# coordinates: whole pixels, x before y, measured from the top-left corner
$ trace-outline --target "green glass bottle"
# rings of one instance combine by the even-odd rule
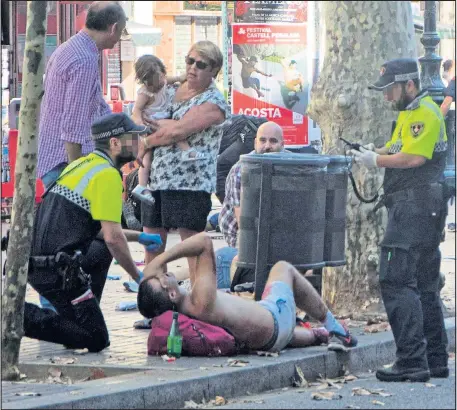
[[[167,340],[167,355],[178,358],[181,356],[182,350],[182,335],[180,334],[178,320],[178,312],[173,312],[173,319],[169,334]]]

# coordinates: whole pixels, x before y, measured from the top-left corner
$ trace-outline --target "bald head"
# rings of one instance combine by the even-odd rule
[[[121,5],[116,1],[95,1],[89,6],[85,24],[85,29],[88,30],[91,36],[95,41],[99,49],[111,49],[120,39],[122,33],[126,25],[127,18]]]
[[[271,121],[263,124],[259,127],[257,133],[255,141],[255,150],[257,154],[262,154],[268,152],[281,152],[284,148],[283,129],[276,123]]]

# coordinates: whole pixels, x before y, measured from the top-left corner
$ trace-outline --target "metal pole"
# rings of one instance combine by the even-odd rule
[[[440,40],[439,36],[436,30],[436,1],[425,1],[424,20],[424,31],[420,41],[424,45],[425,55],[419,58],[419,60],[421,67],[421,84],[423,89],[427,90],[435,102],[439,105],[443,102],[443,94],[444,84],[441,78],[440,69],[442,58],[435,53],[437,45],[439,44]]]

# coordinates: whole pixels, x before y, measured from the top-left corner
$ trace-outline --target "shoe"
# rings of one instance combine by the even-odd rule
[[[330,337],[328,346],[328,350],[333,351],[342,351],[346,352],[350,350],[350,348],[357,346],[358,342],[357,338],[355,336],[351,335],[344,322],[340,322],[347,334],[343,335],[334,332],[330,332]]]
[[[144,318],[144,319],[136,321],[134,323],[133,327],[136,329],[151,329],[151,327],[152,319],[150,319]]]
[[[451,232],[455,232],[456,230],[456,224],[454,223],[449,223],[447,227],[448,231]]]
[[[438,367],[430,368],[430,377],[435,378],[448,378],[449,376],[449,368],[446,366],[440,366]]]
[[[131,194],[134,195],[132,196],[138,200],[149,203],[150,205],[154,205],[155,204],[155,200],[152,194],[152,192],[149,188],[139,185],[138,185],[132,190]]]
[[[398,368],[395,364],[391,367],[385,368],[377,370],[376,374],[376,378],[381,381],[390,382],[400,382],[404,381],[419,382],[427,382],[430,378],[430,374],[429,370],[425,370],[421,368]]]

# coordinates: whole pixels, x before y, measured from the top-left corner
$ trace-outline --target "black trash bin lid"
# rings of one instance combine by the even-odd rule
[[[320,168],[326,167],[330,161],[328,156],[316,154],[307,154],[284,152],[279,153],[251,154],[241,155],[240,158],[242,163],[271,163],[275,165],[294,165],[296,166],[301,165],[312,166]]]

